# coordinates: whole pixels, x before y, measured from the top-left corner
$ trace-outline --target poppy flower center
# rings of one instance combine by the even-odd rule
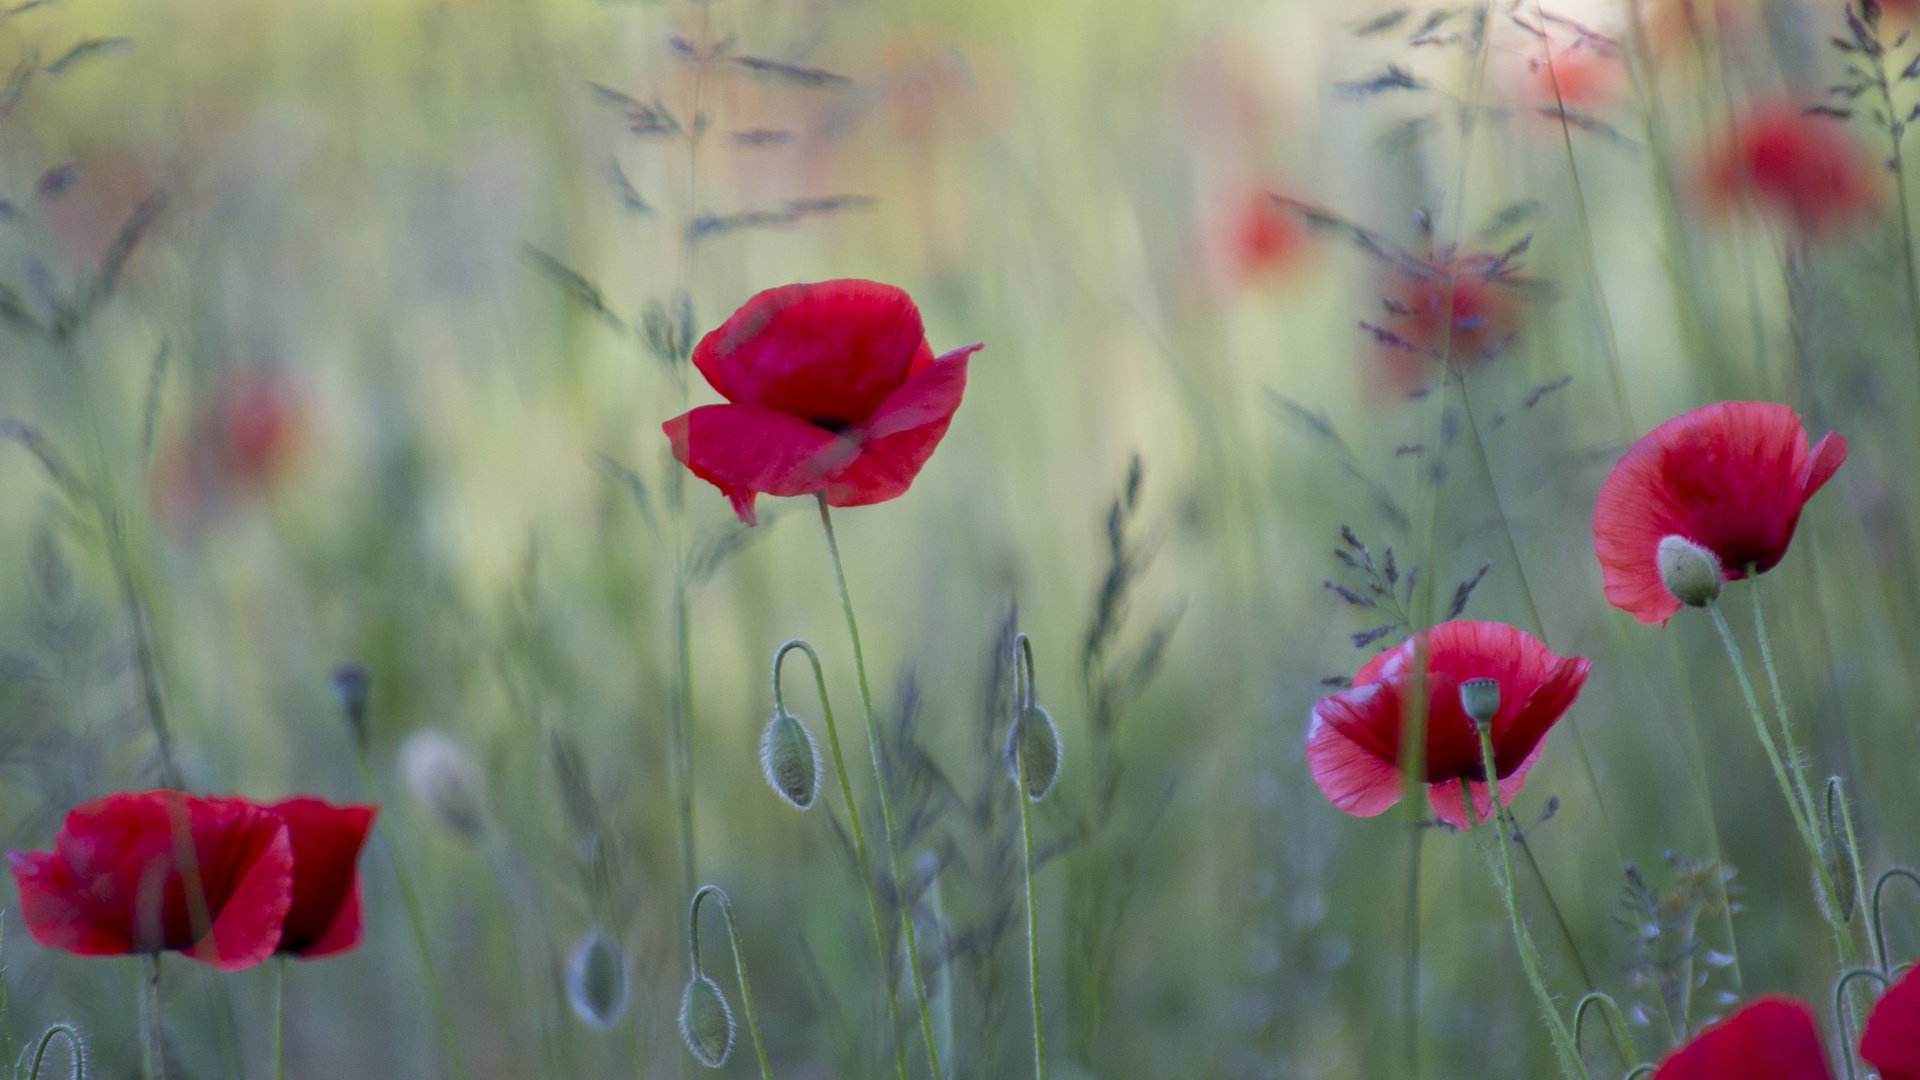
[[[840,434],[852,425],[853,421],[835,416],[819,416],[809,418],[808,423],[834,434]]]

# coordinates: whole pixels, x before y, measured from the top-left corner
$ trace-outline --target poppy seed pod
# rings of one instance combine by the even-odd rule
[[[1660,541],[1657,548],[1656,560],[1662,584],[1675,599],[1690,607],[1707,607],[1719,598],[1722,584],[1722,566],[1713,552],[1679,535],[1668,535]]]
[[[1470,678],[1460,684],[1460,700],[1462,709],[1477,726],[1485,728],[1499,711],[1501,699],[1499,682],[1490,678]]]
[[[479,768],[464,746],[451,735],[437,729],[424,729],[409,736],[399,750],[399,765],[404,784],[417,802],[448,831],[469,842],[478,840],[486,820],[484,786]]]
[[[630,987],[626,957],[616,942],[603,930],[596,926],[589,930],[573,947],[565,973],[565,986],[570,1006],[583,1022],[596,1029],[608,1030],[618,1023],[628,1002]]]
[[[684,990],[679,1017],[680,1032],[689,1051],[703,1066],[714,1069],[722,1067],[730,1054],[734,1036],[734,1019],[726,999],[716,984],[704,974],[694,974]]]
[[[817,795],[821,768],[817,747],[809,731],[795,716],[778,708],[765,727],[760,744],[761,761],[766,779],[775,792],[796,808],[806,810],[812,805]]]
[[[1005,753],[1009,776],[1018,785],[1023,786],[1029,799],[1037,802],[1047,793],[1057,777],[1061,762],[1061,750],[1056,726],[1045,709],[1036,704],[1028,704],[1021,709],[1010,731]],[[1026,772],[1024,780],[1019,774],[1023,756]]]

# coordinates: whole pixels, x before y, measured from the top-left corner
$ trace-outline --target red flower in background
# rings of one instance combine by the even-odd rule
[[[1645,622],[1663,622],[1682,606],[1662,582],[1655,557],[1664,537],[1677,535],[1712,552],[1720,561],[1724,581],[1771,569],[1785,556],[1804,503],[1825,484],[1846,458],[1847,442],[1832,432],[1811,447],[1800,419],[1787,405],[1765,402],[1721,402],[1698,408],[1666,421],[1636,441],[1614,466],[1598,494],[1593,529],[1607,600]]]
[[[1388,314],[1380,323],[1368,325],[1378,344],[1389,387],[1398,394],[1410,394],[1424,386],[1436,361],[1445,360],[1458,367],[1489,358],[1512,339],[1518,330],[1522,288],[1510,260],[1484,253],[1400,267],[1389,282],[1383,303]]]
[[[1739,121],[1731,136],[1710,154],[1703,168],[1709,197],[1721,207],[1740,207],[1749,196],[1761,209],[1786,216],[1803,235],[1818,237],[1861,222],[1878,212],[1881,196],[1873,179],[1874,159],[1837,124],[1787,104],[1765,106]]]
[[[967,346],[936,357],[927,342],[918,310],[904,290],[872,281],[849,279],[778,287],[760,292],[697,344],[691,361],[728,403],[699,407],[663,423],[675,456],[693,472],[723,490],[742,521],[753,525],[755,496],[822,493],[830,506],[858,506],[888,500],[903,494],[946,431],[963,394],[968,357],[982,345]]]
[[[1460,687],[1468,679],[1491,678],[1499,684],[1499,706],[1491,721],[1491,738],[1503,802],[1512,801],[1547,732],[1576,699],[1591,666],[1584,657],[1559,658],[1530,634],[1497,622],[1448,621],[1371,658],[1357,672],[1350,687],[1320,700],[1313,708],[1308,735],[1307,757],[1315,782],[1338,809],[1360,816],[1376,816],[1395,804],[1402,794],[1401,733],[1420,659],[1415,650],[1425,652],[1426,736],[1423,782],[1429,784],[1429,798],[1438,815],[1459,827],[1468,825],[1459,782],[1467,779],[1474,797],[1476,821],[1492,812],[1477,729],[1461,704]]]
[[[1920,973],[1920,968],[1909,968],[1879,999],[1869,1014],[1859,1047],[1860,1057],[1879,1070],[1882,1080],[1920,1080]]]
[[[1242,283],[1250,283],[1285,271],[1296,265],[1308,238],[1306,230],[1296,216],[1266,191],[1255,191],[1227,224],[1227,253],[1230,268],[1236,280]]]
[[[297,459],[304,436],[305,405],[302,393],[288,377],[269,371],[239,371],[227,377],[213,397],[193,418],[183,438],[164,449],[154,471],[155,514],[172,529],[186,528],[207,519],[239,497],[263,491],[284,475]]]
[[[1655,1080],[1831,1080],[1831,1073],[1821,1043],[1816,1019],[1804,1003],[1787,997],[1770,995],[1756,998],[1726,1018],[1710,1025],[1664,1060],[1653,1074]]]
[[[1529,59],[1530,96],[1546,108],[1558,125],[1558,108],[1590,111],[1604,108],[1617,103],[1623,95],[1625,76],[1622,59],[1617,52],[1603,52],[1584,39],[1553,54],[1550,65],[1544,57]]]
[[[292,897],[294,857],[286,826],[277,814],[243,799],[194,796],[173,790],[115,794],[83,803],[67,814],[50,851],[7,852],[19,893],[21,915],[38,943],[88,957],[178,950],[218,969],[235,970],[257,964],[275,952]]]
[[[371,805],[332,805],[316,797],[291,797],[267,808],[285,822],[293,855],[292,897],[277,950],[312,960],[355,948],[362,938],[361,907],[357,860],[379,807]]]

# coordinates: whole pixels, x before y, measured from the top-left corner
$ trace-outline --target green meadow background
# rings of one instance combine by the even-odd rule
[[[1484,39],[1409,43],[1424,7],[1387,32],[1357,32],[1379,10],[1303,2],[348,0],[327,4],[56,0],[0,14],[0,67],[15,73],[0,126],[0,280],[39,318],[96,276],[133,207],[165,193],[109,296],[60,348],[14,327],[0,348],[0,831],[9,847],[43,847],[73,802],[157,782],[127,571],[188,785],[202,791],[364,797],[330,673],[349,660],[371,672],[369,765],[384,808],[363,862],[367,937],[357,952],[289,970],[287,1063],[293,1077],[449,1076],[391,858],[413,881],[471,1077],[693,1076],[675,1029],[692,886],[712,881],[731,895],[774,1074],[865,1079],[891,1073],[878,974],[834,784],[806,815],[773,796],[756,760],[774,649],[797,636],[818,646],[860,798],[872,798],[851,657],[812,503],[764,498],[754,530],[670,459],[659,423],[714,393],[647,347],[684,302],[697,335],[765,286],[853,275],[902,285],[919,301],[936,351],[985,341],[948,437],[904,498],[835,514],[920,893],[923,936],[951,957],[934,978],[936,1027],[952,1077],[1023,1076],[1031,1061],[1016,803],[1002,766],[1008,629],[1029,633],[1066,764],[1036,816],[1042,993],[1054,1077],[1166,1078],[1543,1076],[1552,1061],[1493,888],[1466,837],[1415,824],[1424,807],[1356,820],[1329,805],[1303,764],[1308,709],[1367,656],[1348,637],[1385,620],[1329,592],[1342,525],[1431,582],[1439,605],[1487,563],[1466,614],[1514,623],[1595,668],[1514,806],[1540,870],[1520,895],[1562,1000],[1602,988],[1636,1015],[1636,1053],[1656,1061],[1675,1033],[1762,989],[1825,999],[1835,972],[1805,860],[1704,617],[1648,628],[1604,603],[1589,530],[1597,485],[1628,442],[1673,413],[1722,397],[1782,400],[1853,447],[1764,589],[1791,707],[1819,776],[1845,776],[1869,874],[1920,857],[1920,613],[1915,551],[1920,366],[1891,175],[1873,224],[1808,244],[1777,223],[1704,207],[1696,165],[1736,108],[1790,94],[1809,104],[1841,73],[1838,5],[1730,0],[1723,32],[1629,52],[1616,95],[1566,127],[1542,109],[1536,6],[1489,5]],[[1248,275],[1231,258],[1236,220],[1268,190],[1305,202],[1406,250],[1502,251],[1530,234],[1517,336],[1495,356],[1414,400],[1384,389],[1377,322],[1388,268],[1341,227],[1300,230],[1277,265]],[[5,1052],[58,1019],[78,1023],[99,1076],[135,1075],[137,964],[43,950],[4,912]],[[169,519],[161,466],[240,371],[278,373],[295,446],[270,478]],[[269,1076],[272,968],[225,976],[171,955],[161,965],[174,1075]],[[476,838],[441,828],[395,764],[402,740],[429,727],[456,736],[481,766],[487,823]],[[573,943],[597,924],[623,944],[633,995],[614,1029],[590,1029],[571,1010],[562,973]],[[690,659],[693,876],[686,880],[674,733],[682,594]],[[1892,889],[1886,920],[1895,953],[1920,949],[1911,900]],[[1546,8],[1624,40],[1625,5]],[[104,516],[47,475],[48,446],[112,509]],[[788,707],[824,738],[810,678],[791,665]],[[707,966],[740,1009],[723,933],[709,921]],[[786,66],[688,61],[671,37]],[[1732,927],[1718,912],[1716,857],[1738,872]],[[658,103],[683,133],[635,133],[635,108]],[[1420,88],[1356,92],[1395,64]],[[1888,139],[1862,115],[1849,128],[1874,159]],[[1731,587],[1728,614],[1744,636],[1753,589]],[[722,1076],[756,1072],[744,1029]],[[1625,1070],[1590,1036],[1596,1076]]]

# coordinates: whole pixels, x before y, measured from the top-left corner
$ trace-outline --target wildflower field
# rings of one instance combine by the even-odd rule
[[[1494,0],[1358,7],[1302,1],[348,0],[13,0],[0,8],[0,841],[0,1070],[32,1078],[786,1078],[802,1080],[1405,1078],[1920,1079],[1920,459],[1920,280],[1907,135],[1920,114],[1920,6],[1909,0]]]

